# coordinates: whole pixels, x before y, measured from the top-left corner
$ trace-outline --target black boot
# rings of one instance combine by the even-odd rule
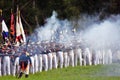
[[[28,74],[27,75],[26,73],[25,78],[28,78]]]
[[[19,78],[21,78],[23,74],[21,71],[18,77]]]

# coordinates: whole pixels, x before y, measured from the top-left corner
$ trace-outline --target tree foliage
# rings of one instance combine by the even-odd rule
[[[28,31],[32,32],[35,28],[37,24],[36,23],[35,15],[37,17],[39,25],[43,25],[45,22],[45,20],[46,18],[51,16],[53,10],[55,10],[58,14],[58,18],[62,19],[66,19],[79,18],[79,15],[84,13],[87,14],[92,15],[98,13],[98,14],[101,13],[101,15],[100,17],[104,19],[107,15],[114,14],[119,14],[120,12],[120,0],[0,0],[0,9],[4,10],[3,11],[3,15],[8,26],[9,24],[10,26],[10,19],[11,7],[13,10],[15,14],[16,12],[16,8],[18,4],[21,11],[21,14],[23,17],[25,21],[23,21],[25,28],[25,29],[29,29]],[[34,3],[35,1],[35,5]]]

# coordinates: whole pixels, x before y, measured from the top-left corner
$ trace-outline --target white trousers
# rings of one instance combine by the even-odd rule
[[[74,54],[73,50],[70,50],[68,53],[68,64],[70,67],[70,64],[73,68],[74,66]]]
[[[64,58],[63,56],[64,60],[64,67],[68,67],[68,54],[69,53],[65,52],[63,54]]]
[[[48,71],[48,59],[47,54],[42,54],[43,64],[44,70],[47,71]]]
[[[76,67],[79,59],[79,65],[82,66],[82,50],[79,48],[78,48],[74,50],[74,55],[75,53],[74,57],[75,63],[75,65]]]
[[[92,56],[90,52],[89,48],[86,48],[84,54],[84,59],[85,57],[84,61],[85,59],[85,65],[88,64],[88,65],[92,65]]]
[[[53,68],[57,69],[57,61],[56,52],[52,52],[53,60]]]
[[[32,65],[30,68],[30,73],[34,74],[35,72],[34,60],[34,57],[32,56],[30,56],[31,61]]]
[[[61,67],[59,68],[63,68],[63,52],[62,51],[58,51],[57,54],[57,64]]]
[[[19,61],[19,57],[16,57],[15,59],[13,71],[13,76],[15,76],[15,74],[18,74],[20,70]]]
[[[51,70],[52,68],[52,56],[53,58],[52,53],[48,53],[48,69]]]
[[[42,54],[39,54],[38,56],[39,68],[38,67],[40,73],[41,71],[42,73],[42,63],[43,65],[42,60]]]
[[[6,74],[10,75],[10,57],[8,56],[4,56],[3,61],[3,75],[8,75]]]
[[[36,53],[34,56],[34,66],[35,70],[34,68],[35,72],[38,72],[38,57]]]

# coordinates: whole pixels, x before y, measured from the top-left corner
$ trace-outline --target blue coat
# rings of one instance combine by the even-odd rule
[[[29,56],[24,53],[22,53],[19,58],[19,62],[22,61],[29,61],[31,65],[31,61],[30,56]]]

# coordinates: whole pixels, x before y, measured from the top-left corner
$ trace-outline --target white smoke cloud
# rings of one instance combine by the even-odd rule
[[[120,19],[119,21],[120,16],[114,16],[108,19],[103,21],[104,22],[96,23],[92,23],[92,24],[88,26],[90,27],[86,29],[83,34],[83,39],[86,40],[86,43],[93,48],[103,48],[101,49],[106,48],[116,48],[116,45],[118,48],[120,43],[119,39],[120,41],[120,35],[119,37],[120,31],[120,27],[119,23],[120,25]]]
[[[35,29],[34,33],[32,35],[32,39],[35,39],[32,41],[55,41],[60,42],[69,41],[71,37],[70,33],[71,35],[71,30],[70,29],[72,25],[68,20],[60,20],[57,18],[57,14],[54,10],[53,13],[51,17],[46,19],[46,24],[43,25],[45,26],[40,26],[39,28]]]
[[[118,48],[120,43],[120,35],[119,37],[120,31],[120,17],[119,15],[115,16],[111,16],[111,17],[103,21],[99,21],[99,17],[98,16],[94,16],[82,15],[79,20],[75,23],[76,19],[75,21],[62,20],[60,20],[57,18],[57,14],[54,10],[53,13],[51,17],[46,19],[46,24],[44,26],[40,26],[40,27],[36,29],[32,35],[32,39],[35,41],[45,41],[43,40],[51,41],[62,42],[62,43],[66,42],[70,43],[74,40],[81,40],[82,37],[83,42],[85,42],[87,46],[88,46],[94,49],[113,48]],[[74,34],[73,35],[72,29],[75,25],[77,22],[77,32]]]
[[[57,17],[57,13],[55,12],[53,12],[53,14],[50,18],[46,19],[46,21],[47,23],[43,26],[39,28],[36,29],[36,31],[38,34],[37,33],[38,39],[39,40],[41,41],[46,40],[50,40],[52,37],[54,33],[54,30],[55,32],[57,28],[60,27],[60,24],[57,18],[55,17]]]

